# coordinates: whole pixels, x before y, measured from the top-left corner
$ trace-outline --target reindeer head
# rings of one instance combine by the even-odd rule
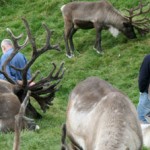
[[[144,4],[143,5],[142,0],[140,0],[139,5],[137,7],[129,9],[126,9],[127,12],[128,10],[129,16],[126,16],[128,19],[130,23],[130,25],[132,25],[139,33],[139,34],[143,36],[144,35],[150,32],[150,19],[146,17],[138,19],[138,18],[134,20],[135,17],[139,17],[141,15],[148,14],[150,11],[150,2],[148,2]]]
[[[134,26],[129,22],[124,22],[123,25],[124,27],[122,31],[127,38],[132,39],[136,38],[136,35],[134,30]]]

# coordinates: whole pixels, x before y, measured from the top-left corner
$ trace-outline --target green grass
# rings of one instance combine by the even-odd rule
[[[104,50],[104,56],[99,55],[93,50],[93,46],[95,38],[95,30],[85,30],[87,31],[80,30],[75,34],[74,39],[75,47],[76,49],[74,58],[68,59],[65,55],[65,49],[63,37],[63,19],[59,8],[64,4],[69,2],[69,0],[2,0],[0,3],[0,41],[4,38],[10,38],[5,28],[9,27],[17,35],[23,32],[26,35],[24,26],[21,20],[21,17],[26,17],[31,28],[33,34],[36,38],[37,45],[40,47],[44,44],[45,38],[45,32],[41,24],[46,23],[54,32],[51,38],[51,43],[54,44],[59,43],[62,50],[61,52],[54,51],[50,51],[44,54],[37,60],[35,65],[31,67],[33,73],[40,68],[41,72],[40,78],[44,76],[52,69],[51,63],[54,62],[59,66],[61,62],[65,62],[65,74],[61,83],[62,85],[54,100],[54,104],[44,115],[36,104],[34,104],[43,116],[43,120],[36,120],[37,124],[39,124],[41,128],[38,132],[23,131],[21,137],[21,150],[56,150],[60,149],[61,126],[65,121],[65,117],[67,105],[68,97],[69,94],[76,84],[90,76],[97,76],[111,83],[115,87],[119,89],[126,94],[127,94],[136,107],[138,102],[139,94],[137,81],[138,79],[139,68],[144,57],[144,56],[150,52],[150,34],[144,37],[137,36],[139,37],[134,40],[129,40],[121,34],[116,38],[112,37],[108,31],[104,31],[102,35],[102,46]],[[8,134],[0,134],[0,149],[4,150],[8,150],[12,149],[13,141],[13,132]],[[137,4],[137,1],[125,0],[127,1],[121,0],[120,1],[110,0],[120,11],[127,7],[131,7]],[[28,59],[31,57],[31,48],[29,46],[22,51]]]

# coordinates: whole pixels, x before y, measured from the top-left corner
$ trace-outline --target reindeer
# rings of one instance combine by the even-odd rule
[[[104,0],[103,1],[91,2],[71,2],[61,7],[61,11],[64,19],[64,36],[67,55],[69,58],[73,57],[74,46],[73,41],[73,36],[78,29],[90,29],[95,28],[96,32],[96,41],[95,39],[94,49],[96,49],[98,53],[102,53],[101,39],[102,41],[101,34],[102,30],[105,29],[109,29],[109,30],[113,35],[113,36],[117,37],[118,33],[121,32],[128,38],[131,39],[137,38],[135,33],[134,28],[138,30],[138,31],[141,35],[145,34],[150,31],[149,30],[149,19],[145,18],[144,18],[140,20],[133,21],[133,17],[150,12],[150,7],[147,11],[143,11],[143,7],[148,5],[150,3],[144,4],[146,5],[142,4],[142,0],[140,0],[140,3],[138,7],[127,10],[129,13],[129,17],[121,15],[108,1]],[[134,12],[136,11],[139,10],[139,13],[135,14]]]
[[[1,132],[14,131],[15,125],[15,116],[18,113],[21,106],[21,104],[16,94],[19,90],[19,88],[17,86],[10,83],[6,81],[2,80],[0,80],[0,113],[0,130]],[[35,124],[34,120],[26,117],[24,117],[22,121],[21,129],[23,129],[27,128],[31,130],[34,130],[40,128]]]
[[[47,33],[46,43],[42,48],[38,49],[35,42],[35,38],[33,37],[30,29],[28,23],[25,18],[22,18],[23,21],[25,25],[27,33],[27,37],[25,41],[22,45],[19,45],[19,39],[21,39],[22,35],[16,36],[14,35],[10,29],[7,29],[7,30],[11,37],[14,44],[14,50],[12,54],[8,58],[3,65],[1,70],[0,71],[5,77],[8,81],[0,80],[0,131],[4,132],[11,131],[9,130],[14,131],[15,125],[15,117],[18,113],[22,102],[29,91],[31,92],[30,97],[33,97],[37,102],[40,106],[44,113],[52,103],[53,100],[56,92],[58,91],[60,82],[63,77],[64,72],[63,69],[63,62],[57,72],[56,69],[56,65],[57,64],[53,63],[53,68],[45,78],[39,79],[36,81],[35,80],[40,72],[38,71],[34,74],[30,82],[28,82],[27,77],[27,72],[30,67],[34,64],[35,60],[45,52],[49,50],[54,50],[52,49],[59,51],[59,49],[58,45],[51,45],[50,42],[51,35],[52,33],[48,27],[44,24],[43,25]],[[19,51],[24,48],[27,44],[29,40],[30,43],[33,51],[32,52],[32,56],[30,61],[28,61],[28,62],[24,68],[17,68],[13,66],[10,66],[13,68],[18,71],[21,71],[22,77],[22,83],[21,85],[13,81],[9,76],[6,71],[6,67],[7,65],[13,58],[17,53]],[[33,121],[29,119],[25,119],[24,122],[20,128],[22,129],[26,127],[31,123],[31,125],[33,125]],[[36,82],[35,83],[34,85],[30,86],[29,86],[32,81]]]
[[[68,150],[69,148],[65,142],[65,138],[68,137],[72,145],[71,149],[76,150],[136,150],[142,150],[142,134],[140,124],[137,115],[136,109],[127,96],[122,93],[111,85],[105,81],[100,79],[97,77],[90,77],[85,80],[79,83],[72,91],[69,97],[67,112],[67,116],[66,125],[63,126],[62,146],[61,149],[64,150]]]

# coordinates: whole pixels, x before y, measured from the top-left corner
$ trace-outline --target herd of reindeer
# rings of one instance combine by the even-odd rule
[[[142,150],[143,145],[150,148],[150,124],[143,124],[138,120],[136,108],[135,107],[127,96],[107,82],[97,77],[90,77],[76,85],[70,94],[67,109],[66,121],[62,127],[61,150]],[[3,65],[0,71],[8,81],[0,80],[0,132],[6,133],[10,131],[14,131],[14,141],[13,150],[20,150],[20,138],[21,130],[24,129],[34,130],[39,129],[34,120],[27,116],[32,116],[32,118],[40,118],[42,117],[33,106],[30,102],[30,97],[36,101],[44,112],[46,112],[47,108],[51,105],[56,93],[59,89],[59,84],[64,75],[63,62],[58,69],[55,63],[52,64],[53,68],[46,77],[38,80],[39,70],[34,74],[30,82],[27,81],[27,71],[41,55],[47,51],[54,50],[60,51],[59,44],[51,45],[50,42],[52,32],[45,23],[43,26],[47,34],[45,45],[41,48],[37,48],[36,42],[32,34],[28,23],[26,19],[22,18],[24,24],[26,29],[27,37],[21,46],[19,42],[23,35],[15,36],[11,29],[7,28],[7,30],[14,44],[14,50],[13,52]],[[61,9],[64,22],[64,38],[66,50],[66,55],[70,58],[74,56],[73,34],[79,29],[90,29],[95,28],[96,32],[96,38],[94,48],[98,53],[102,53],[101,39],[101,33],[103,29],[107,29],[111,32],[113,36],[117,36],[120,31],[128,38],[131,39],[137,38],[135,30],[142,36],[150,32],[150,19],[145,17],[135,20],[134,18],[144,14],[148,14],[150,11],[150,3],[143,4],[141,0],[139,1],[139,5],[137,7],[127,10],[130,16],[123,16],[106,0],[101,1],[93,2],[88,2],[74,1],[62,6]],[[6,72],[6,68],[9,63],[18,52],[26,47],[29,42],[32,48],[32,56],[24,68],[16,68],[15,66],[11,66],[12,68],[21,72],[23,84],[21,85],[13,81]],[[30,86],[28,85],[34,80],[34,85]],[[68,145],[66,141],[66,137],[69,141]]]

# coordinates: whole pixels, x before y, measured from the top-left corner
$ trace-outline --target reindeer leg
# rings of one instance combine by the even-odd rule
[[[66,143],[66,131],[67,133],[66,128],[66,124],[63,124],[62,128],[62,132],[61,143],[61,150],[69,150],[69,149]]]
[[[76,29],[73,27],[70,34],[69,38],[70,46],[71,50],[74,51],[73,36],[77,30],[78,29]]]
[[[95,50],[96,48],[97,53],[102,53],[103,49],[102,51],[101,42],[101,36],[102,26],[96,25],[94,25],[96,30],[96,39],[94,47]]]
[[[69,58],[71,58],[71,54],[70,50],[67,36],[64,34],[65,45],[66,49],[66,56]]]
[[[65,21],[65,30],[64,37],[67,54],[65,55],[69,58],[73,57],[73,56],[70,50],[69,44],[68,40],[69,42],[69,37],[71,34],[72,27],[72,23],[68,21]]]
[[[83,150],[83,149],[75,140],[71,135],[68,135],[69,138],[71,142],[71,148],[74,150]]]

